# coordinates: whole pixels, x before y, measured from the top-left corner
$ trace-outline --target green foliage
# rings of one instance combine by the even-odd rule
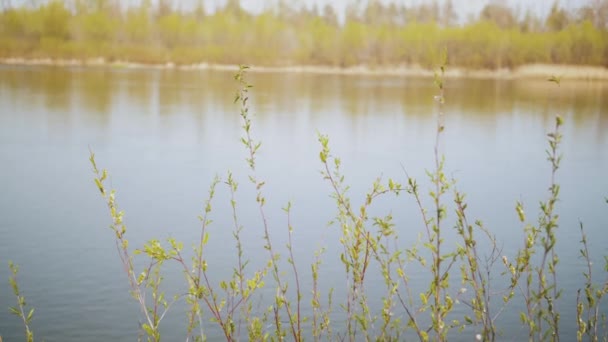
[[[545,23],[529,13],[519,22],[511,9],[500,4],[490,4],[483,8],[478,18],[460,26],[454,26],[454,11],[449,0],[442,9],[436,4],[423,4],[406,9],[371,0],[366,7],[352,5],[344,23],[338,23],[334,7],[326,6],[318,14],[282,2],[279,10],[267,10],[255,15],[245,12],[236,1],[227,2],[227,6],[209,14],[201,1],[191,12],[179,11],[162,1],[156,5],[144,0],[137,6],[121,7],[109,1],[91,2],[76,1],[74,12],[66,2],[55,0],[40,6],[5,7],[0,14],[0,57],[39,58],[43,57],[84,59],[96,57],[143,63],[164,63],[171,61],[180,64],[206,63],[277,65],[323,65],[345,67],[358,65],[379,66],[419,65],[431,68],[433,52],[447,46],[450,57],[448,65],[469,68],[511,68],[530,63],[551,63],[585,65],[608,65],[605,52],[608,48],[608,34],[605,21],[595,15],[598,11],[591,9],[577,21],[555,3]]]
[[[480,19],[485,21],[492,22],[496,23],[497,26],[504,29],[508,29],[516,26],[516,20],[515,16],[510,8],[503,4],[497,3],[490,3],[483,8],[480,15]]]
[[[577,316],[577,341],[581,341],[585,340],[592,341],[598,341],[602,338],[601,329],[606,329],[607,321],[606,314],[600,311],[600,304],[603,298],[608,292],[608,279],[599,284],[594,283],[592,269],[592,260],[589,252],[587,238],[582,223],[580,223],[581,237],[582,235],[581,243],[583,247],[579,252],[581,257],[585,260],[587,268],[583,273],[585,280],[585,284],[584,289],[578,289],[577,294],[577,305],[576,310]],[[604,271],[608,273],[608,256],[604,256]],[[603,339],[606,340],[605,334]]]
[[[550,30],[555,31],[559,31],[563,29],[568,25],[569,19],[568,15],[565,9],[559,7],[558,1],[555,1],[553,4],[549,14],[546,20],[546,27]]]
[[[559,258],[555,252],[556,236],[556,230],[558,226],[558,216],[555,212],[555,206],[559,198],[560,187],[556,182],[555,177],[561,161],[561,155],[557,152],[562,137],[560,129],[563,124],[563,119],[557,115],[554,130],[547,134],[549,145],[547,152],[548,160],[552,165],[548,200],[540,203],[540,214],[537,225],[527,223],[524,229],[526,236],[524,247],[519,251],[515,265],[505,262],[512,276],[512,289],[519,288],[526,306],[526,312],[520,312],[522,324],[527,326],[530,340],[546,340],[559,341],[560,314],[557,308],[557,304],[562,292],[558,286],[556,268],[559,262]],[[526,221],[523,206],[519,201],[516,205],[516,210],[522,223]],[[540,255],[540,260],[538,264],[534,264],[533,255]],[[559,78],[552,77],[548,80],[559,85]],[[518,280],[523,276],[525,280],[525,284],[518,284]]]
[[[11,272],[11,276],[9,278],[9,282],[12,288],[14,296],[17,298],[17,306],[12,306],[9,308],[12,314],[19,317],[22,321],[24,325],[25,329],[25,336],[27,342],[34,342],[34,334],[30,327],[33,317],[34,313],[34,309],[26,310],[27,305],[24,297],[21,292],[17,281],[17,277],[19,269],[12,261],[9,261],[9,267]],[[3,340],[0,336],[0,342]]]

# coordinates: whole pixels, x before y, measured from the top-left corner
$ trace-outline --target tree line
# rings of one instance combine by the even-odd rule
[[[364,3],[352,1],[341,20],[333,6],[307,7],[297,1],[280,0],[258,13],[252,13],[243,9],[239,0],[229,0],[221,7],[209,12],[204,0],[199,0],[187,8],[180,1],[164,0],[143,0],[137,5],[127,6],[118,0],[103,0],[29,1],[15,7],[10,0],[0,0],[0,57],[83,59],[102,57],[109,61],[117,60],[144,63],[243,63],[261,65],[322,65],[344,67],[357,65],[380,66],[410,65],[431,66],[445,47],[448,52],[448,64],[469,68],[511,68],[530,63],[546,63],[608,66],[608,0],[594,0],[574,11],[568,11],[555,2],[547,16],[542,18],[529,11],[520,13],[497,2],[489,2],[478,15],[459,19],[451,1],[429,2],[414,6],[370,0]]]

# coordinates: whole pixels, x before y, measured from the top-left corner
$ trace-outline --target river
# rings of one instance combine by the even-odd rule
[[[233,103],[237,85],[229,71],[148,69],[15,67],[0,67],[0,335],[7,341],[23,340],[22,323],[7,310],[16,302],[8,282],[8,259],[20,265],[19,283],[28,305],[36,309],[32,325],[36,338],[48,341],[131,341],[137,339],[139,314],[115,248],[108,211],[94,184],[88,151],[94,151],[98,164],[110,172],[108,185],[117,190],[118,203],[125,213],[131,247],[141,247],[147,239],[172,237],[182,242],[188,251],[200,235],[200,220],[209,186],[216,174],[225,182],[229,169],[240,184],[236,197],[246,254],[253,268],[269,259],[262,247],[263,229],[240,138],[243,134],[237,105]],[[433,98],[438,93],[431,78],[251,72],[247,78],[254,85],[250,100],[254,139],[262,142],[257,161],[257,176],[265,181],[266,213],[276,250],[286,259],[287,216],[281,208],[292,202],[291,222],[294,229],[294,256],[299,267],[306,304],[304,314],[310,315],[310,266],[315,250],[326,246],[320,273],[323,296],[334,287],[337,302],[345,293],[344,268],[339,258],[339,227],[327,225],[337,214],[329,183],[320,175],[318,132],[329,136],[332,154],[339,157],[353,203],[358,207],[377,176],[406,183],[405,171],[419,181],[427,208],[433,204],[427,194],[431,187],[424,170],[433,170],[437,108]],[[444,116],[445,130],[438,147],[446,159],[446,175],[457,179],[457,187],[467,194],[470,218],[480,219],[498,237],[503,254],[513,259],[524,238],[515,208],[516,201],[524,202],[531,224],[538,215],[538,202],[547,198],[551,172],[546,156],[546,134],[553,126],[556,113],[564,118],[561,167],[556,178],[561,187],[557,252],[560,257],[558,282],[565,294],[560,306],[565,341],[575,339],[575,291],[583,285],[584,262],[579,256],[579,219],[587,231],[598,282],[606,279],[601,264],[608,247],[608,177],[608,85],[602,82],[566,81],[559,86],[542,80],[446,79]],[[221,181],[213,206],[208,261],[213,282],[230,276],[236,259],[228,188]],[[393,214],[404,246],[411,247],[424,226],[411,195],[403,194],[380,200],[373,213]],[[526,334],[518,320],[521,302],[513,301],[497,322],[505,340],[518,340]],[[185,308],[180,301],[161,323],[164,340],[182,340],[185,335]],[[164,284],[168,297],[185,292],[185,281],[178,268],[168,266]],[[378,302],[385,285],[374,277],[366,283],[371,297]],[[411,275],[414,290],[422,288],[429,275],[421,271]],[[455,215],[450,208],[445,235],[447,245],[453,245],[456,237],[449,224]],[[452,338],[471,342],[475,329],[466,329]],[[341,330],[342,309],[334,302],[335,330]],[[264,307],[274,294],[270,288],[260,300]],[[209,329],[210,340],[218,337],[218,330]],[[285,279],[294,284],[287,267]],[[460,288],[459,279],[453,278],[453,287]],[[461,304],[455,312],[467,311]]]

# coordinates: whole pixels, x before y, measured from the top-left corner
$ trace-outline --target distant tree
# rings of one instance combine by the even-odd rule
[[[455,10],[452,0],[447,0],[444,4],[441,11],[441,23],[443,27],[449,27],[454,26],[457,22],[458,20],[458,16]]]
[[[480,14],[480,19],[486,21],[491,21],[495,23],[499,27],[504,29],[511,28],[516,26],[517,22],[513,13],[511,9],[505,5],[499,3],[496,1],[488,4],[483,8]]]
[[[291,20],[295,18],[297,14],[295,9],[293,6],[295,5],[290,1],[282,0],[278,0],[277,7],[277,16],[286,20]]]
[[[4,35],[15,38],[20,39],[24,38],[26,34],[26,24],[24,19],[17,9],[10,8],[5,10],[1,13],[0,20],[0,31],[4,37]]]
[[[407,24],[410,20],[410,11],[404,4],[400,4],[402,5],[399,5],[397,10],[398,12],[398,22],[403,25]]]
[[[77,13],[96,13],[103,12],[115,14],[119,14],[120,10],[119,0],[73,0],[73,6]],[[69,5],[64,1],[65,6]]]
[[[608,27],[608,0],[595,0],[594,2],[593,0],[595,11],[595,15],[596,19],[594,23],[596,27],[603,29],[607,29]]]
[[[300,4],[300,8],[296,13],[296,14],[300,19],[300,21],[304,22],[308,22],[318,17],[318,11],[313,7],[309,7],[304,4]]]
[[[369,25],[379,25],[384,24],[384,5],[378,0],[369,0],[363,12],[363,22]]]
[[[75,12],[75,13],[78,17],[79,15],[87,13],[89,10],[87,4],[85,0],[74,0],[73,5]]]
[[[546,28],[551,31],[560,31],[564,29],[569,23],[569,18],[567,13],[564,9],[560,7],[558,1],[556,0],[553,4],[549,14],[547,17],[545,24]]]
[[[421,3],[420,5],[412,7],[408,10],[408,15],[411,21],[422,23],[439,22],[440,17],[440,13],[439,6],[436,0],[435,0],[430,3]]]
[[[348,0],[344,23],[340,22],[333,2],[327,1],[318,7],[302,6],[312,0],[265,0],[264,12],[251,14],[242,9],[240,0],[214,0],[225,4],[210,15],[203,6],[212,0],[130,0],[133,5],[126,5],[124,0],[0,0],[0,53],[9,56],[37,56],[59,58],[85,58],[99,56],[110,59],[117,58],[148,63],[172,60],[177,63],[206,62],[212,63],[313,64],[348,66],[361,64],[388,65],[406,63],[430,66],[434,58],[433,52],[446,47],[450,52],[450,64],[474,68],[514,67],[528,63],[568,63],[606,66],[608,59],[608,0],[588,0],[578,11],[569,13],[556,1],[547,16],[540,18],[532,11],[513,11],[505,5],[511,0],[485,0],[491,2],[461,27],[445,29],[464,21],[456,18],[454,0]],[[188,9],[177,7],[179,3],[189,3]],[[406,7],[405,2],[419,4]],[[549,30],[562,30],[558,35]]]
[[[377,0],[368,0],[367,5],[363,10],[362,17],[362,21],[368,25],[373,24],[378,24],[379,12],[379,8],[382,4]]]
[[[590,21],[598,29],[608,29],[608,0],[591,0],[588,4],[582,7],[578,10],[576,18],[578,22]]]
[[[52,1],[39,8],[43,16],[42,29],[43,31],[39,34],[59,39],[67,39],[69,35],[69,21],[71,14],[65,7],[62,1]]]
[[[173,0],[158,0],[157,16],[160,17],[169,16],[172,12],[173,14]]]
[[[133,43],[145,43],[150,39],[151,33],[151,13],[152,7],[151,0],[143,0],[140,6],[135,8],[130,8],[127,12],[124,29],[128,40]]]
[[[542,30],[542,22],[540,18],[535,15],[528,9],[519,24],[520,30],[525,33],[528,32],[538,32]]]
[[[356,1],[349,2],[346,7],[345,14],[345,21],[348,22],[355,22],[360,21],[360,0],[354,0]]]
[[[324,22],[329,25],[332,26],[336,27],[338,24],[338,18],[334,8],[331,4],[325,4],[322,11],[322,17]]]
[[[396,26],[404,25],[406,21],[402,21],[401,18],[400,13],[400,9],[396,3],[392,2],[391,2],[387,8],[386,10],[387,12],[387,17],[391,25]]]
[[[242,14],[243,10],[240,3],[240,0],[227,0],[225,7],[223,9],[224,12],[240,17],[243,13]]]
[[[373,26],[396,26],[399,22],[399,9],[395,3],[391,3],[386,5],[380,0],[370,0],[364,10],[363,15],[363,21],[367,24]]]
[[[203,19],[206,15],[206,11],[204,3],[204,0],[198,0],[194,10],[194,15],[195,19],[199,21]]]
[[[71,29],[70,35],[72,39],[81,41],[86,40],[98,42],[104,41],[111,41],[116,38],[117,33],[120,26],[120,18],[112,16],[109,12],[103,11],[97,11],[83,14],[78,14],[71,20],[70,31]]]
[[[594,8],[588,5],[580,8],[577,12],[576,20],[579,22],[589,21],[595,24],[596,17]]]
[[[309,9],[302,1],[298,0],[279,0],[278,5],[278,13],[280,18],[287,22],[291,22],[295,27],[302,27],[311,19],[316,16],[313,10]]]

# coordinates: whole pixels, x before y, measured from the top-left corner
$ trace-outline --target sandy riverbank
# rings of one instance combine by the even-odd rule
[[[444,76],[452,78],[516,79],[546,79],[550,76],[554,75],[563,79],[594,80],[608,80],[608,68],[591,66],[559,65],[547,64],[530,64],[511,69],[485,70],[471,70],[449,66]],[[7,65],[44,66],[70,67],[81,66],[144,69],[210,70],[217,70],[234,71],[238,69],[238,65],[211,64],[205,63],[187,65],[176,65],[172,63],[160,64],[143,64],[117,61],[109,62],[101,58],[82,60],[5,58],[0,60],[0,64]],[[326,74],[395,76],[430,77],[434,76],[434,71],[414,65],[410,66],[376,67],[358,66],[343,68],[324,66],[251,66],[251,72],[277,72]]]

